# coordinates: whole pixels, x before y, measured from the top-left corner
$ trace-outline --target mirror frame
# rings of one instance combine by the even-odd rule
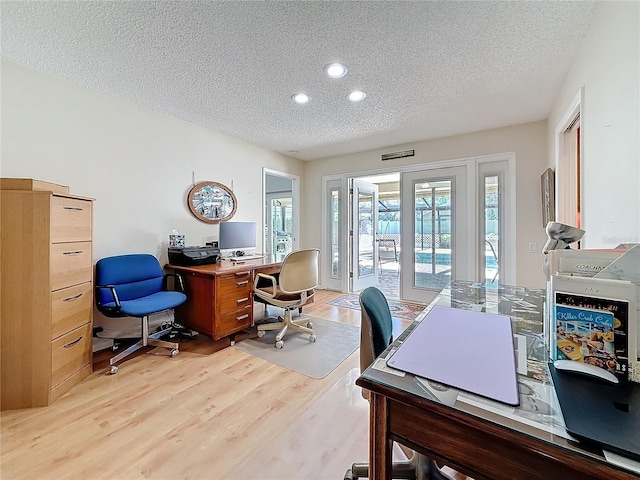
[[[189,208],[192,214],[198,219],[203,222],[211,224],[216,224],[222,221],[229,220],[235,214],[237,207],[237,200],[233,192],[227,187],[221,183],[210,181],[196,183],[189,191],[187,202]],[[215,191],[221,192],[221,196],[220,203],[226,204],[226,209],[217,216],[207,216],[200,205],[204,202],[201,199],[203,189],[209,189],[210,192]],[[230,203],[231,211],[227,211]]]

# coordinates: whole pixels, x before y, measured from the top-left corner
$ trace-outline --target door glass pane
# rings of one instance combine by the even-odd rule
[[[330,223],[331,260],[331,271],[330,275],[338,278],[340,270],[339,243],[340,208],[340,189],[332,189],[330,192],[330,210],[331,214]]]
[[[292,200],[289,196],[271,200],[271,226],[272,252],[277,260],[281,260],[285,256],[292,251],[293,222],[292,207]]]
[[[453,183],[452,179],[442,179],[435,181],[414,183],[415,240],[414,251],[414,287],[440,290],[450,282],[453,265],[452,258],[453,232],[451,227],[453,223],[452,214],[453,201],[452,188]]]
[[[379,279],[378,287],[388,299],[399,299],[400,275],[400,207],[399,182],[397,182],[391,187],[386,184],[385,193],[379,193],[377,231]]]
[[[490,284],[497,284],[499,279],[499,254],[500,250],[499,246],[500,234],[500,176],[495,174],[490,174],[484,176],[484,193],[483,197],[484,205],[484,246],[483,250],[484,254],[484,264],[482,270],[484,281]]]
[[[357,226],[358,242],[358,278],[373,274],[373,265],[374,245],[375,237],[373,229],[373,202],[374,198],[372,193],[359,190],[358,197],[358,222]]]

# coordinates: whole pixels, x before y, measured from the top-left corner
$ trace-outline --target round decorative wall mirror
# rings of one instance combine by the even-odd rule
[[[222,221],[228,220],[235,214],[237,206],[237,200],[233,192],[226,186],[216,182],[200,182],[193,186],[188,195],[188,206],[193,215],[200,220],[207,223],[218,223]]]

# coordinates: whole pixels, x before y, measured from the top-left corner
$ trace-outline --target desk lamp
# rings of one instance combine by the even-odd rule
[[[578,228],[557,222],[551,221],[546,225],[546,231],[548,238],[542,250],[543,254],[548,255],[550,250],[568,249],[571,244],[580,240],[586,232]],[[546,255],[545,258],[543,269],[547,282],[550,282],[550,275],[548,261]]]
[[[542,251],[545,255],[551,250],[565,249],[570,247],[568,246],[578,241],[584,236],[585,231],[578,228],[557,222],[548,222],[546,228],[546,232],[548,236],[548,240],[544,246]]]

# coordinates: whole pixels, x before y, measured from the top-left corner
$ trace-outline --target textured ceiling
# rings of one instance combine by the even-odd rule
[[[596,1],[432,1],[414,2],[296,1],[292,2],[214,1],[1,1],[1,56],[14,62],[131,101],[142,106],[306,160],[545,119],[577,49],[587,31]],[[323,67],[332,62],[343,62],[350,70],[344,78],[332,81],[324,76]],[[346,101],[346,94],[355,88],[367,91],[367,98],[357,105]],[[312,100],[305,106],[292,104],[291,94],[305,91]]]

